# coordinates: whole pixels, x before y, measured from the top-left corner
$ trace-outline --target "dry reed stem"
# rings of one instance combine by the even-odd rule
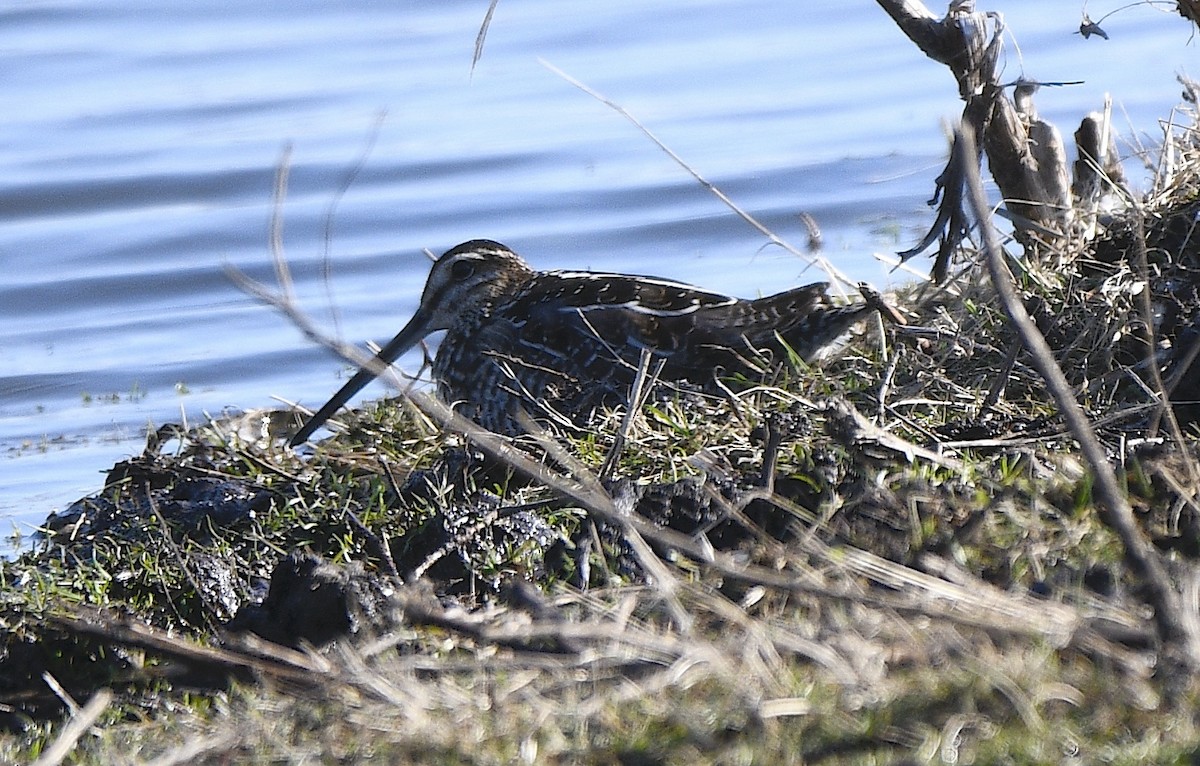
[[[57,766],[67,758],[79,740],[105,711],[113,698],[113,693],[107,689],[99,689],[83,707],[75,711],[59,735],[31,766]]]

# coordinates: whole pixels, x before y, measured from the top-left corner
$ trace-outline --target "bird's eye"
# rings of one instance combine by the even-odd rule
[[[451,274],[454,279],[460,281],[468,278],[475,273],[475,266],[471,261],[460,260],[451,265]]]

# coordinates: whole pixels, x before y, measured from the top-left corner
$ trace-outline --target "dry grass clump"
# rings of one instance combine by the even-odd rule
[[[1136,201],[1123,186],[1110,187],[1099,209],[1079,216],[1066,236],[1052,236],[1036,230],[1023,232],[1024,253],[1007,257],[1028,312],[1055,352],[1055,357],[1081,402],[1101,424],[1136,429],[1154,406],[1157,388],[1153,369],[1161,369],[1166,389],[1188,420],[1193,417],[1191,404],[1200,394],[1189,369],[1197,351],[1195,321],[1200,305],[1196,274],[1200,264],[1200,241],[1197,237],[1198,139],[1193,113],[1180,111],[1175,118],[1189,123],[1167,125],[1152,192]],[[1048,398],[1040,375],[1033,368],[1012,325],[997,302],[986,270],[970,263],[940,288],[923,288],[915,297],[924,307],[913,342],[900,347],[918,357],[897,367],[900,372],[892,381],[892,394],[901,407],[963,407],[971,436],[1019,436],[1023,430],[1046,434]],[[931,411],[934,420],[955,421]]]

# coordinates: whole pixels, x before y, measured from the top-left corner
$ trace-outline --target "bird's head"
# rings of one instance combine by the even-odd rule
[[[458,322],[471,319],[487,313],[498,299],[532,276],[532,270],[515,252],[500,243],[489,240],[472,240],[452,248],[435,261],[423,291],[418,312],[410,325],[420,320],[423,327],[422,335],[451,328]]]
[[[451,329],[457,325],[469,325],[487,315],[499,297],[508,293],[532,276],[532,270],[515,252],[500,243],[489,240],[471,240],[449,250],[435,261],[425,286],[417,312],[397,335],[381,349],[372,364],[362,369],[315,414],[291,440],[292,445],[302,442],[354,395],[395,360],[432,332]]]

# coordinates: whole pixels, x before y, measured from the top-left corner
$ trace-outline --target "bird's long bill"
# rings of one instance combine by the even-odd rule
[[[341,407],[399,357],[413,346],[428,333],[427,327],[429,319],[423,311],[418,311],[401,331],[380,350],[370,364],[361,369],[323,406],[306,423],[290,440],[289,445],[294,447],[304,442]]]

